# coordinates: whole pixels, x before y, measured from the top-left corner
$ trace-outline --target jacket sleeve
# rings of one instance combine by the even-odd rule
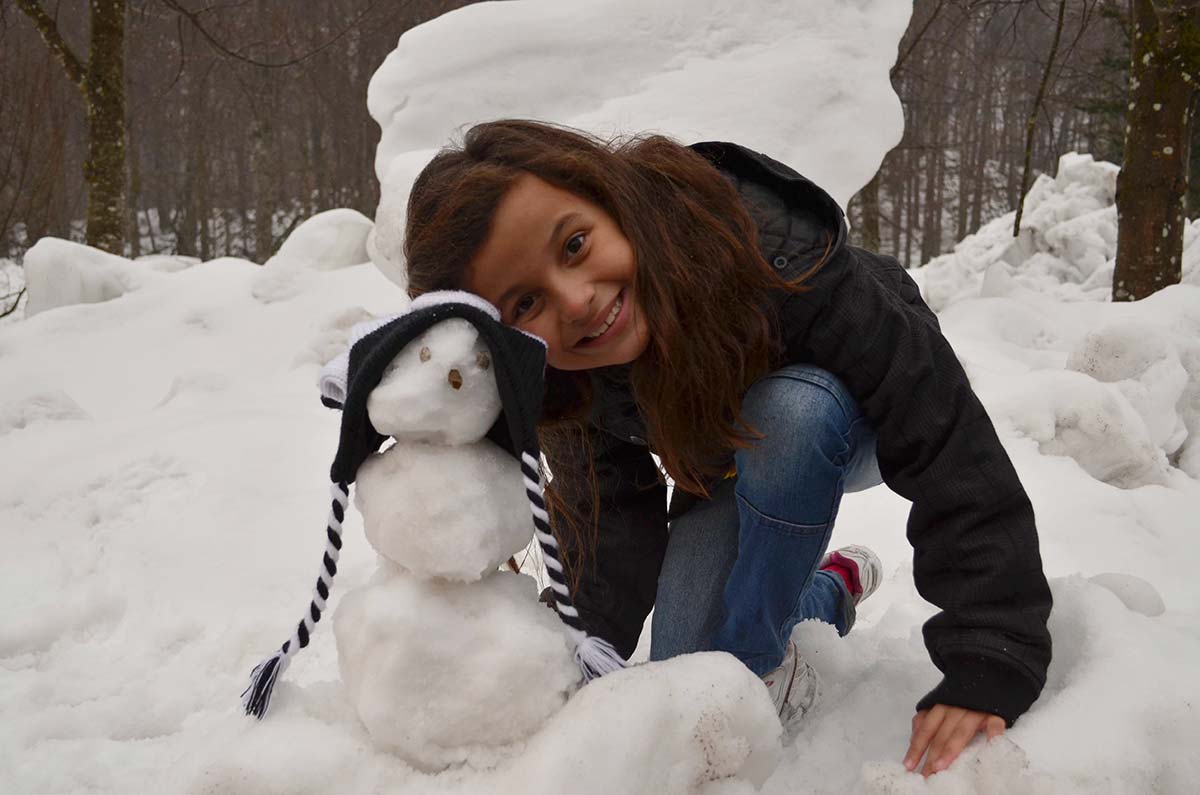
[[[931,311],[914,292],[915,286],[894,260],[853,247],[842,248],[809,282],[811,292],[789,297],[782,303],[780,319],[788,359],[815,364],[839,376],[854,394],[877,433],[877,454],[882,477],[891,489],[912,502],[906,534],[914,549],[914,578],[919,594],[942,610],[924,625],[924,639],[933,661],[943,674],[942,682],[916,705],[919,710],[940,703],[1001,715],[1010,726],[1039,696],[1052,652],[1047,625],[1052,600],[1042,568],[1033,508],[986,412]],[[889,289],[885,281],[899,268],[904,290]]]
[[[607,639],[626,660],[635,650],[646,616],[653,606],[667,541],[666,488],[659,478],[657,468],[646,447],[623,440],[588,425],[599,496],[599,516],[595,548],[586,554],[572,598],[589,633]],[[592,512],[586,485],[587,462],[583,448],[570,451],[558,451],[556,457],[546,454],[552,473],[568,471],[574,480],[584,478],[584,495],[570,495],[583,526],[580,531],[587,534]],[[559,541],[572,559],[580,541],[560,533]]]

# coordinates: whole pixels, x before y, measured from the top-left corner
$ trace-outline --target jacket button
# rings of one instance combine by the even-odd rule
[[[783,256],[776,256],[773,261],[773,265],[776,269],[781,270],[785,268],[788,263],[788,259]]]
[[[636,444],[641,445],[646,445],[645,439],[635,435],[629,437],[629,441]]]

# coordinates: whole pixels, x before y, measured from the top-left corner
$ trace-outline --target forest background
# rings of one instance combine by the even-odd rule
[[[348,206],[372,217],[379,196],[373,161],[379,129],[366,112],[367,81],[404,31],[468,3],[461,0],[325,0],[301,5],[289,0],[120,0],[124,19],[124,230],[119,246],[128,257],[163,252],[207,259],[229,255],[264,263],[299,222],[322,210]],[[1037,173],[1054,173],[1059,155],[1074,150],[1120,164],[1124,154],[1130,99],[1131,34],[1138,5],[1195,5],[1160,0],[918,0],[890,76],[905,113],[905,134],[849,208],[854,242],[893,255],[910,268],[927,262],[991,219],[1015,209]],[[0,256],[15,259],[45,235],[83,241],[86,237],[88,134],[85,97],[29,10],[41,8],[65,47],[86,68],[97,0],[0,0]],[[1200,208],[1200,186],[1189,180],[1186,207]],[[1190,173],[1196,172],[1200,146],[1186,147]]]

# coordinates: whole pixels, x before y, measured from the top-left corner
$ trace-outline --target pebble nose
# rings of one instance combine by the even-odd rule
[[[463,383],[462,375],[458,369],[451,369],[448,374],[448,381],[451,387],[456,390],[460,389]]]

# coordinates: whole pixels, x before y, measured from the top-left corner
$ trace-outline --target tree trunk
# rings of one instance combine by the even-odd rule
[[[68,77],[82,93],[86,104],[88,133],[88,155],[83,168],[88,194],[86,243],[117,255],[124,255],[125,195],[125,125],[124,36],[126,0],[90,0],[91,16],[90,56],[86,67],[70,49],[58,28],[56,18],[50,16],[37,0],[16,0],[18,5],[31,20],[51,53],[62,66]]]
[[[262,265],[271,255],[273,240],[272,232],[273,206],[271,194],[272,184],[268,175],[271,168],[269,160],[270,144],[269,139],[271,132],[270,121],[263,117],[255,120],[252,126],[251,139],[251,170],[254,177],[254,193],[255,203],[254,210],[255,242],[254,259]]]
[[[1192,104],[1200,71],[1200,3],[1181,0],[1156,4],[1150,0],[1132,0],[1131,74],[1124,161],[1117,180],[1118,244],[1112,296],[1114,301],[1138,300],[1181,280],[1183,238],[1193,117]]]
[[[86,95],[89,134],[88,155],[84,171],[89,190],[86,239],[88,244],[114,254],[124,255],[125,185],[125,103],[124,80],[124,30],[126,0],[91,0],[91,42]]]
[[[129,166],[129,190],[127,201],[129,256],[134,259],[142,255],[139,215],[139,200],[141,192],[141,173],[138,152],[132,145],[127,148],[127,158]]]

